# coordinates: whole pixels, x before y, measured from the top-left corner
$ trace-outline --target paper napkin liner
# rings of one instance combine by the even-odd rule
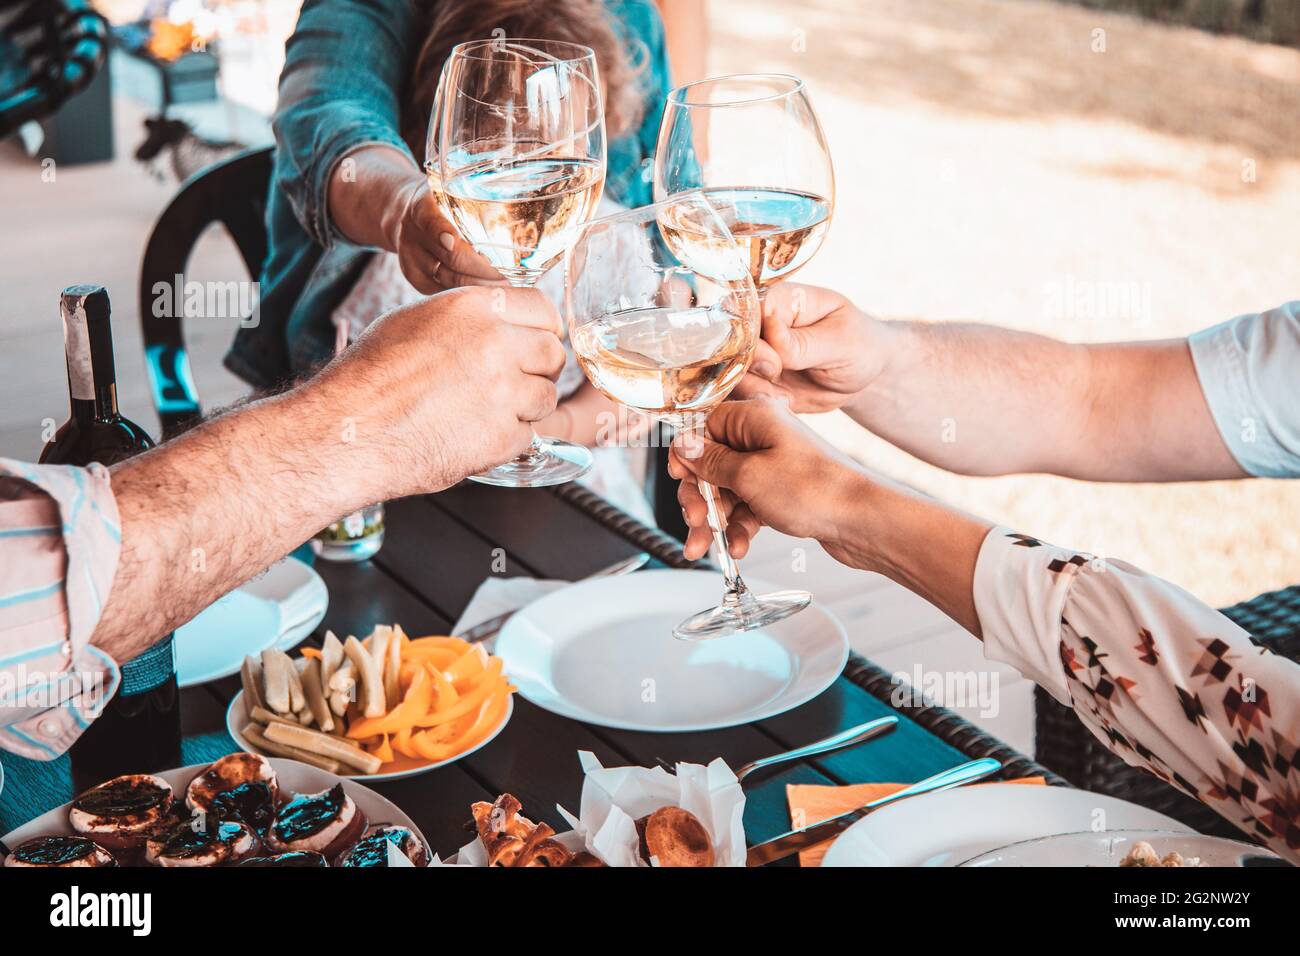
[[[640,857],[635,821],[665,806],[679,806],[695,815],[707,831],[715,851],[715,866],[744,867],[747,848],[743,826],[744,794],[733,771],[719,758],[706,765],[678,763],[675,775],[659,767],[604,767],[592,752],[579,751],[579,758],[585,773],[578,816],[557,805],[558,812],[573,828],[554,837],[572,853],[586,849],[611,867],[643,867],[647,865]],[[487,866],[487,856],[481,841],[476,838],[445,861],[435,855],[430,865]]]

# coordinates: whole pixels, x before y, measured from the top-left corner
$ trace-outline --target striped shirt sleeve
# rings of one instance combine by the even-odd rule
[[[38,760],[52,760],[66,751],[117,690],[121,673],[111,657],[89,644],[117,569],[121,542],[119,518],[107,470],[98,464],[85,467],[34,465],[0,457],[0,749]]]

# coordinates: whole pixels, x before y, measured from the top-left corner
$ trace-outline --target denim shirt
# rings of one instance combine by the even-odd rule
[[[240,329],[224,361],[228,369],[255,386],[268,389],[329,359],[335,338],[330,316],[363,272],[375,250],[352,244],[335,229],[327,216],[327,189],[336,165],[347,153],[366,145],[387,145],[411,154],[399,132],[401,94],[421,45],[419,7],[415,0],[305,0],[294,34],[289,38],[279,86],[279,102],[272,121],[276,144],[270,194],[267,205],[268,255],[260,277],[259,323]],[[663,24],[651,0],[605,0],[625,43],[644,87],[645,113],[639,129],[607,144],[606,194],[630,207],[651,201],[651,163],[669,83]]]

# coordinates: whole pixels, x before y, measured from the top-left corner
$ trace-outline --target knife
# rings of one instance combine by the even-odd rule
[[[839,835],[850,826],[882,806],[919,794],[944,790],[976,781],[998,772],[1002,765],[995,758],[980,758],[944,771],[841,815],[799,830],[794,830],[749,848],[745,864],[750,867],[761,866],[786,857]]]
[[[490,618],[468,629],[457,636],[471,644],[482,642],[496,635],[506,623],[520,609],[514,609]],[[650,555],[643,551],[579,579],[583,581],[625,574],[638,570],[650,560]]]

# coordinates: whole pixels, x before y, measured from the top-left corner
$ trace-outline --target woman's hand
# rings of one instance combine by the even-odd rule
[[[725,490],[723,505],[732,555],[741,558],[761,524],[795,536],[816,538],[835,559],[851,567],[881,573],[923,597],[977,636],[981,633],[972,590],[976,561],[991,524],[876,476],[844,457],[801,424],[781,403],[763,399],[725,403],[709,415],[706,440],[682,441],[671,449],[669,472],[680,479],[679,497],[689,529],[685,552],[688,559],[704,555],[711,540],[705,504],[696,480],[701,479]]]
[[[742,558],[762,524],[795,536],[817,538],[833,553],[844,527],[853,525],[852,513],[871,483],[854,463],[802,425],[782,403],[765,399],[723,403],[709,415],[705,441],[692,434],[680,435],[670,452],[669,473],[681,480],[678,495],[689,530],[684,555],[692,560],[705,555],[712,539],[704,500],[695,479],[700,478],[725,491],[722,496],[732,557]]]
[[[404,275],[421,294],[432,294],[463,285],[505,284],[499,272],[462,239],[440,209],[427,180],[408,154],[389,146],[364,146],[346,155],[334,168],[329,187],[329,216],[336,230],[356,245],[378,247],[397,254]]]
[[[429,294],[464,285],[506,285],[505,281],[494,267],[459,236],[451,222],[444,216],[427,180],[420,178],[409,182],[397,191],[387,218],[388,248],[396,253],[404,276],[420,293]]]
[[[844,297],[829,289],[784,282],[771,287],[763,303],[762,336],[750,374],[736,387],[736,398],[751,398],[763,395],[784,398],[799,413],[825,412],[840,408],[869,386],[882,369],[887,352],[880,341],[888,327],[859,310]]]

